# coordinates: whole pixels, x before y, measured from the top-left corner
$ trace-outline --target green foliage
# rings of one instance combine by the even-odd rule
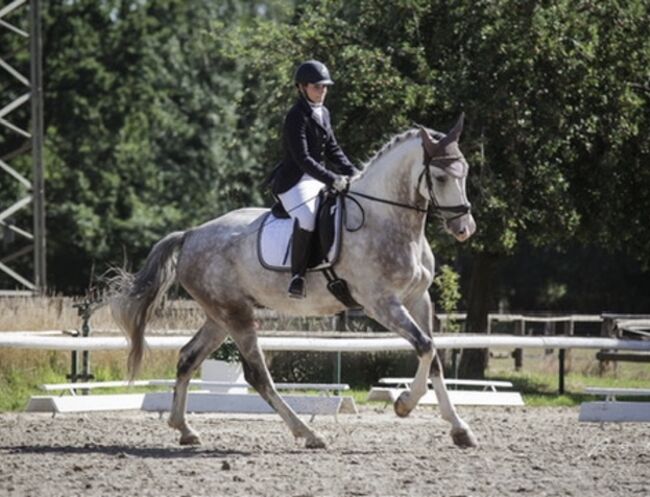
[[[241,356],[235,344],[231,338],[227,338],[225,342],[215,352],[211,354],[210,359],[226,361],[227,362],[241,362]]]
[[[125,257],[137,267],[153,243],[169,231],[193,226],[234,208],[270,202],[260,184],[280,155],[281,122],[295,95],[291,77],[298,61],[318,57],[331,68],[336,83],[327,99],[340,143],[355,162],[362,163],[388,138],[418,122],[445,132],[462,110],[468,115],[461,145],[471,165],[469,188],[479,232],[462,250],[433,223],[427,227],[436,252],[444,257],[485,252],[501,256],[514,254],[525,243],[561,249],[569,244],[597,245],[627,253],[645,268],[650,268],[650,227],[646,218],[650,209],[649,128],[650,38],[646,35],[650,5],[642,0],[603,2],[562,0],[557,2],[400,0],[390,2],[329,0],[252,2],[248,1],[162,0],[44,2],[44,45],[49,281],[56,290],[79,292],[88,284],[94,267],[98,273]],[[2,30],[0,40],[14,66],[28,73],[28,58],[19,49],[24,40]],[[28,192],[0,174],[0,200],[5,206]],[[4,129],[0,141],[2,158],[24,142]],[[9,83],[2,88],[5,98],[18,97],[25,89]],[[29,158],[12,159],[12,166],[29,177]],[[11,116],[25,121],[27,109]],[[29,226],[28,213],[17,220]]]
[[[61,360],[61,356],[55,352],[48,352],[45,356],[44,361],[34,364],[30,367],[25,367],[17,360],[15,364],[12,359],[7,359],[0,369],[0,412],[4,411],[23,410],[31,396],[42,394],[38,387],[44,383],[60,383],[66,381],[64,364]],[[20,356],[20,353],[13,356]]]
[[[459,275],[448,265],[441,266],[439,275],[434,280],[434,286],[436,287],[438,296],[437,302],[441,310],[446,314],[450,314],[458,311],[458,305],[461,298],[459,279]],[[450,319],[445,323],[445,332],[456,332],[460,330],[460,324]]]

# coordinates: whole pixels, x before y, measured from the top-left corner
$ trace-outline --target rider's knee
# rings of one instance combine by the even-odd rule
[[[311,209],[300,209],[299,212],[296,212],[295,216],[298,220],[299,227],[306,231],[314,231],[316,221],[315,217],[315,213],[310,210]]]

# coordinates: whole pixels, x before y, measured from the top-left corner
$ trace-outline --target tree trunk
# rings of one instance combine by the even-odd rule
[[[494,303],[494,279],[499,258],[496,254],[484,253],[478,253],[473,264],[469,290],[467,318],[465,324],[465,333],[487,333],[488,325],[488,315],[491,307]],[[459,376],[463,378],[479,379],[484,378],[485,371],[488,365],[488,349],[464,349],[461,358]]]

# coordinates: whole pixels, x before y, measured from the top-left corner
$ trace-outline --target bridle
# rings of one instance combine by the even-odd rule
[[[429,199],[431,202],[431,209],[440,213],[446,222],[459,218],[471,212],[471,204],[468,203],[449,206],[443,206],[438,204],[433,189],[433,176],[431,168],[436,167],[445,171],[449,167],[456,161],[460,161],[466,165],[465,158],[461,155],[448,155],[444,156],[430,157],[425,148],[423,162],[423,169],[418,178],[417,188],[419,189],[423,179],[425,180]],[[445,216],[441,214],[445,212],[455,214],[451,216]]]
[[[425,180],[429,198],[426,202],[425,208],[382,198],[355,191],[347,191],[347,195],[357,196],[381,203],[416,211],[422,213],[429,213],[429,208],[440,213],[445,222],[448,222],[461,217],[471,212],[471,203],[448,206],[441,206],[437,201],[434,192],[434,182],[433,178],[432,167],[437,167],[440,169],[445,170],[458,160],[466,163],[463,155],[430,156],[423,144],[423,169],[418,178],[417,189],[419,190],[423,180]],[[444,216],[443,213],[451,213],[451,216]],[[431,206],[428,205],[430,200]]]

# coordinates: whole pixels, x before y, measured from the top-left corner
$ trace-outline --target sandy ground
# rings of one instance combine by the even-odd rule
[[[317,418],[313,424],[329,443],[328,449],[308,450],[294,440],[278,417],[270,415],[257,417],[202,415],[189,416],[193,426],[201,432],[204,445],[194,449],[177,446],[177,434],[155,415],[142,413],[118,413],[56,416],[16,413],[0,414],[0,496],[179,496],[496,496],[611,496],[650,495],[650,429],[644,424],[578,424],[577,409],[555,408],[460,408],[460,412],[474,430],[482,447],[465,451],[453,447],[447,426],[432,409],[420,409],[406,419],[397,419],[390,410],[379,412],[366,406],[359,415],[340,415],[338,424],[332,417]]]

